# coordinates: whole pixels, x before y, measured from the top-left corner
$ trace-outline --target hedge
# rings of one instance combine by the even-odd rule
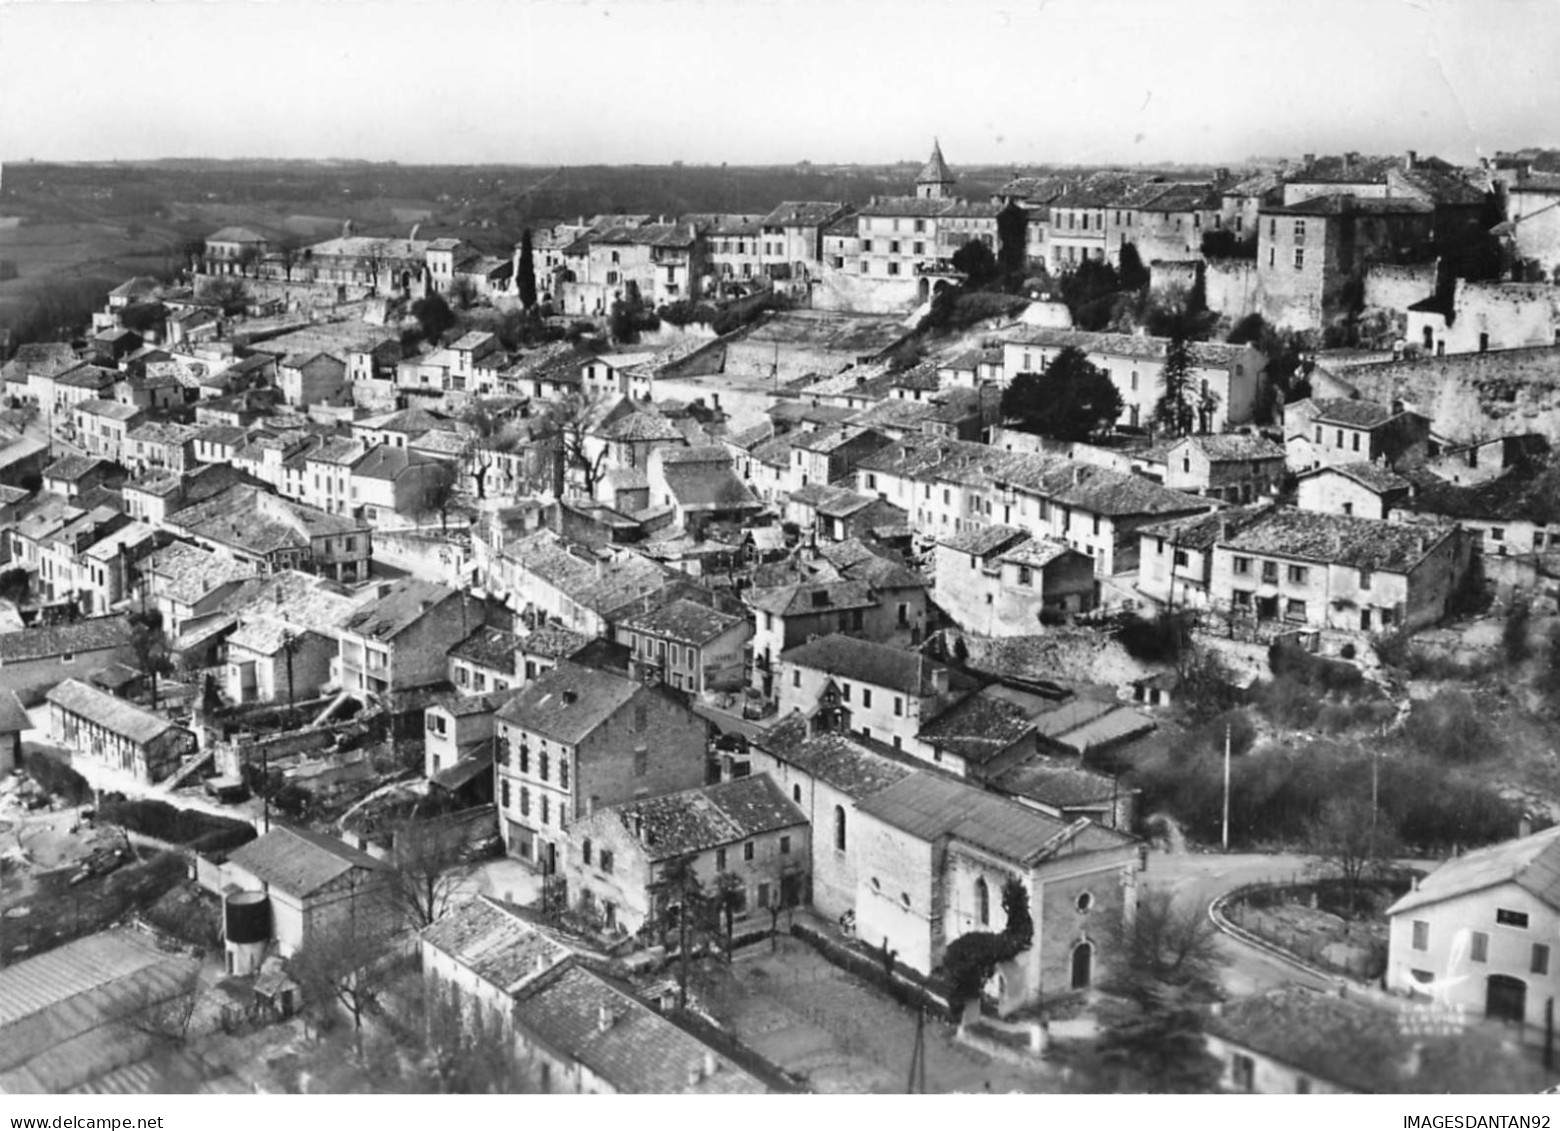
[[[225,852],[256,838],[252,824],[192,810],[181,810],[163,801],[148,799],[128,799],[115,795],[100,806],[98,819],[150,837],[209,853]]]
[[[804,924],[796,923],[791,926],[791,933],[813,947],[829,962],[882,989],[908,1008],[924,1008],[937,1016],[956,1023],[961,1019],[952,1014],[948,1002],[949,990],[937,984],[937,979],[928,979],[898,962],[893,963],[896,977],[886,973],[881,957],[840,942]]]
[[[79,805],[91,797],[93,789],[84,777],[65,763],[49,753],[35,750],[25,754],[23,764],[25,770],[36,783],[52,795],[62,797],[72,805]]]

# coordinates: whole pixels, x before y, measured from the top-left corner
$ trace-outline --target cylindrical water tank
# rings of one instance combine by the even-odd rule
[[[225,937],[229,942],[242,944],[267,942],[271,932],[271,916],[268,896],[265,892],[248,891],[231,893],[225,901]]]

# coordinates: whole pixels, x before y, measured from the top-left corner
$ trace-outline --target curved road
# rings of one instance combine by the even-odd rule
[[[1205,915],[1209,905],[1217,896],[1248,883],[1304,879],[1310,858],[1300,855],[1235,854],[1151,852],[1141,881],[1150,889],[1171,891],[1177,904],[1194,904]],[[1220,932],[1219,944],[1228,961],[1222,974],[1225,987],[1232,996],[1256,993],[1287,984],[1298,984],[1325,990],[1333,988],[1334,981],[1308,973]]]

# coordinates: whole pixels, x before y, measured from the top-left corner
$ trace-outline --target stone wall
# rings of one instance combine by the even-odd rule
[[[1386,404],[1398,399],[1431,419],[1433,431],[1453,441],[1469,441],[1493,436],[1538,432],[1548,435],[1560,434],[1560,347],[1544,347],[1461,354],[1360,367],[1350,370],[1347,378],[1362,398]]]
[[[1152,292],[1159,293],[1169,289],[1178,288],[1189,291],[1194,287],[1197,281],[1199,263],[1195,261],[1179,260],[1153,260],[1150,265],[1150,286]]]
[[[1254,259],[1228,258],[1207,260],[1204,270],[1204,281],[1208,308],[1235,321],[1259,310],[1257,265]]]
[[[1364,281],[1364,305],[1366,309],[1387,310],[1399,315],[1406,315],[1408,307],[1432,296],[1436,291],[1438,263],[1434,261],[1429,263],[1406,265],[1372,264],[1366,271]]]

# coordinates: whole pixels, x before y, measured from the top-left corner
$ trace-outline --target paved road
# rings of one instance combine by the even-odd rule
[[[1191,903],[1205,911],[1215,897],[1244,884],[1304,878],[1309,858],[1298,855],[1183,853],[1174,855],[1154,851],[1150,856],[1143,880],[1149,888],[1171,891],[1177,903]],[[1233,995],[1256,993],[1288,984],[1299,984],[1322,989],[1333,988],[1331,980],[1310,975],[1257,949],[1221,934],[1219,943],[1228,960],[1223,978],[1226,989]]]

